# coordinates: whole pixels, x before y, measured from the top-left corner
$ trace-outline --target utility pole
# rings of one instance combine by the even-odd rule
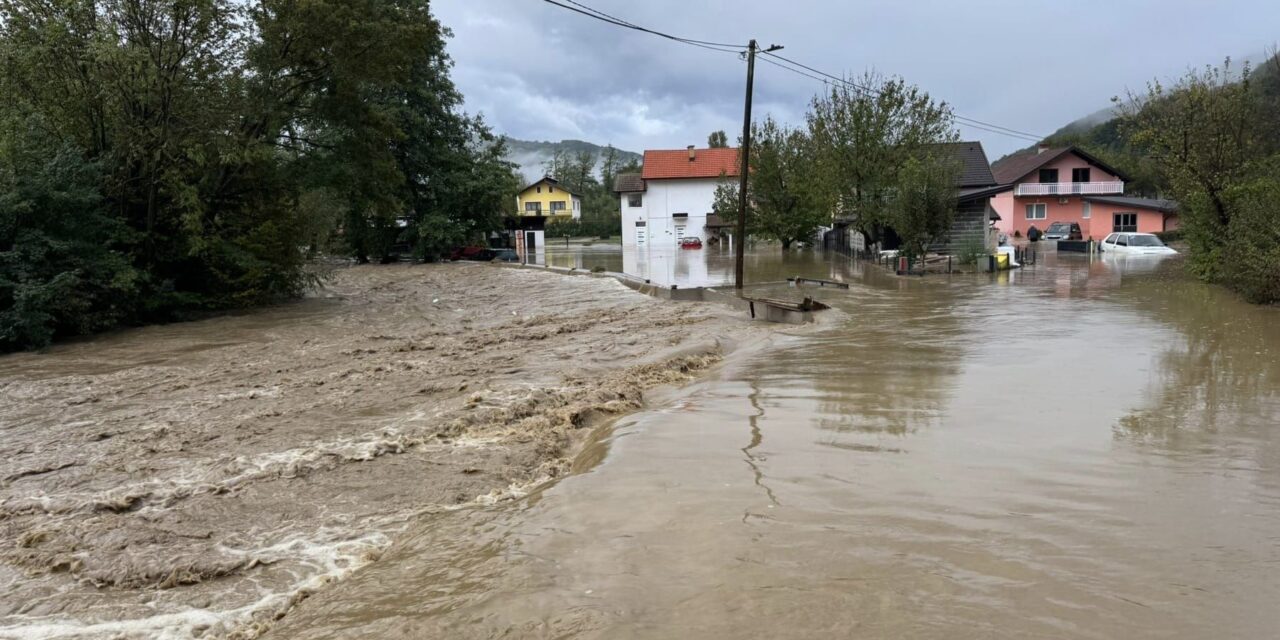
[[[753,89],[754,61],[758,47],[755,39],[749,41],[747,56],[747,74],[742,141],[739,152],[740,168],[740,186],[738,218],[735,233],[735,274],[734,285],[736,290],[742,290],[744,283],[744,258],[746,217],[748,202],[748,184],[751,135],[751,120]],[[778,45],[772,45],[763,51],[767,53],[783,49]]]

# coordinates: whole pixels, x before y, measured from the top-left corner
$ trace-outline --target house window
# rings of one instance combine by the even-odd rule
[[[646,221],[636,221],[634,226],[641,228],[646,227]]]
[[[525,209],[526,213],[531,213],[536,214],[540,213],[541,202],[525,202]]]
[[[687,219],[689,214],[687,212],[683,213],[673,213],[671,217],[679,219],[682,218]]]
[[[555,193],[554,188],[553,186],[549,186],[549,193]]]
[[[1076,168],[1072,170],[1072,183],[1085,183],[1090,182],[1090,168]]]
[[[563,201],[552,201],[550,204],[550,208],[552,212],[560,212],[566,210],[566,203]]]
[[[536,187],[536,193],[541,193],[541,187],[540,186]]]
[[[1058,183],[1058,169],[1039,169],[1039,183]]]
[[[1083,203],[1082,216],[1083,219],[1091,219],[1091,203],[1087,201]]]
[[[1037,204],[1027,204],[1025,208],[1025,216],[1027,220],[1045,220],[1047,217],[1047,206],[1044,202]]]
[[[628,195],[628,207],[638,207],[642,206],[643,202],[643,195],[640,193],[633,193]]]
[[[1137,232],[1137,213],[1127,212],[1125,213],[1115,213],[1114,217],[1113,232]]]

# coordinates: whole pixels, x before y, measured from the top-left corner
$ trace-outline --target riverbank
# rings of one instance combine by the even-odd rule
[[[664,303],[633,292],[610,278],[569,278],[545,272],[452,264],[353,267],[339,271],[323,293],[300,303],[248,314],[135,330],[55,347],[46,353],[6,355],[1,383],[0,556],[0,637],[65,637],[256,636],[303,597],[377,558],[399,532],[422,514],[522,495],[529,487],[561,475],[595,423],[642,407],[644,390],[690,380],[738,345],[755,340],[768,331],[717,305]]]

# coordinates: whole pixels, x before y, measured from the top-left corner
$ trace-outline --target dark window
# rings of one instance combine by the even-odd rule
[[[1039,183],[1058,183],[1058,169],[1039,169]]]
[[[644,221],[636,221],[635,224],[636,227],[644,227],[646,226],[646,222]]]
[[[536,188],[537,192],[537,193],[541,193],[541,188],[540,186]]]
[[[674,213],[672,214],[673,218],[686,218],[688,217],[688,213]]]
[[[1114,218],[1113,231],[1118,232],[1137,232],[1137,213],[1115,213]]]
[[[562,211],[566,209],[566,203],[563,201],[553,201],[549,204],[552,211]]]
[[[1077,183],[1085,183],[1090,182],[1090,168],[1076,168],[1072,170],[1072,182]]]
[[[628,207],[638,207],[642,206],[643,199],[642,194],[638,193],[633,193],[628,195]]]
[[[525,202],[525,208],[526,212],[536,213],[540,211],[540,207],[541,203],[537,202]]]

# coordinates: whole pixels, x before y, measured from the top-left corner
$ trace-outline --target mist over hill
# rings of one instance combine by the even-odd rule
[[[599,160],[606,151],[606,147],[589,142],[570,139],[557,142],[545,141],[530,141],[508,138],[508,160],[517,164],[520,172],[527,183],[532,182],[543,176],[545,172],[544,166],[558,150],[568,154],[576,154],[582,151],[589,151],[597,157],[597,172],[599,168]],[[642,154],[617,148],[617,155],[620,165],[633,160],[638,163],[642,160]]]

